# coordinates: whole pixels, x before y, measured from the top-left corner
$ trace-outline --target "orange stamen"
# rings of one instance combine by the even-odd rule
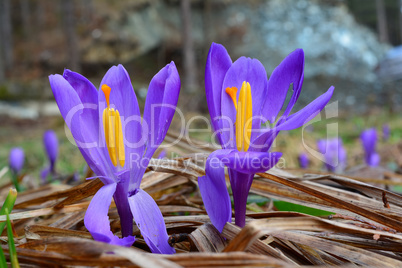
[[[110,103],[109,100],[110,96],[111,88],[105,84],[104,83],[101,87],[101,89],[104,93],[107,104],[108,109],[110,107]]]
[[[226,92],[231,98],[235,106],[235,107],[237,111],[237,90],[239,90],[235,87],[227,87],[225,91],[226,91]]]

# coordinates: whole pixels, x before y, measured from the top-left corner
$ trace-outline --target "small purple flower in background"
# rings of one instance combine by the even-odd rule
[[[20,193],[21,189],[18,182],[18,176],[24,165],[25,155],[23,149],[19,147],[15,147],[10,150],[9,157],[9,166],[11,170],[12,176],[11,175],[12,181],[17,191]]]
[[[58,140],[57,136],[55,132],[51,130],[47,130],[44,134],[43,139],[44,146],[47,156],[49,160],[49,167],[46,168],[42,170],[41,175],[42,180],[45,181],[49,173],[52,175],[56,174],[55,173],[55,164],[57,159],[58,153]]]
[[[388,124],[384,124],[382,128],[383,134],[383,139],[384,141],[388,141],[390,137],[390,126]]]
[[[50,84],[61,113],[87,163],[104,184],[94,196],[87,210],[84,220],[84,224],[95,240],[125,246],[131,246],[135,240],[133,236],[133,218],[147,244],[154,253],[172,254],[176,251],[168,243],[168,237],[163,217],[158,206],[151,196],[139,187],[144,173],[152,156],[163,140],[169,127],[174,114],[178,99],[180,88],[180,79],[175,64],[171,62],[157,73],[150,82],[142,120],[134,90],[128,74],[122,65],[114,66],[110,68],[103,78],[99,91],[84,76],[66,69],[63,75],[49,75]],[[120,219],[122,238],[117,237],[111,232],[108,212],[113,196]]]
[[[311,124],[309,125],[304,128],[305,130],[305,131],[309,132],[313,132],[314,130],[314,126]]]
[[[166,150],[161,150],[161,151],[158,156],[158,157],[156,158],[161,159],[165,158],[167,154]]]
[[[309,159],[308,155],[304,152],[302,153],[300,153],[298,157],[299,164],[302,169],[304,169],[308,168],[309,164]]]
[[[377,167],[380,163],[380,157],[376,152],[377,134],[375,128],[372,128],[365,130],[362,132],[360,137],[362,142],[363,147],[365,154],[365,161],[368,166]]]
[[[328,171],[332,172],[336,172],[340,173],[343,172],[347,165],[347,155],[346,151],[343,146],[343,142],[342,142],[341,138],[334,138],[326,140],[323,139],[318,141],[317,144],[318,149],[324,157],[325,167]]]
[[[255,173],[264,172],[274,166],[279,160],[282,154],[278,152],[268,152],[277,134],[282,130],[290,130],[300,127],[316,116],[325,106],[329,101],[333,93],[334,88],[330,87],[328,91],[301,110],[289,116],[294,105],[299,97],[304,77],[304,53],[302,49],[297,49],[284,59],[282,63],[274,70],[269,80],[264,67],[258,60],[242,57],[233,62],[223,45],[213,43],[208,54],[205,72],[205,85],[207,102],[213,127],[216,137],[222,148],[210,154],[206,162],[206,175],[198,179],[199,187],[206,210],[214,226],[221,232],[226,222],[230,222],[232,213],[231,204],[225,181],[225,166],[227,166],[234,199],[235,223],[242,228],[245,224],[246,202],[253,178]],[[285,111],[279,118],[278,115],[285,101],[288,89],[293,83],[293,94]],[[262,124],[268,121],[272,123],[277,122],[274,128],[261,128]]]
[[[19,147],[15,147],[10,150],[9,157],[9,164],[11,171],[15,173],[15,174],[19,174],[23,167],[24,163],[25,157],[23,149]]]

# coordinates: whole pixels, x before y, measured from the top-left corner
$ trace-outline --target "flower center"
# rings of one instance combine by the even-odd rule
[[[237,87],[226,88],[226,92],[231,98],[233,102],[236,109],[236,120],[235,124],[236,130],[236,144],[238,151],[248,151],[250,144],[251,133],[252,121],[252,103],[251,88],[248,82],[244,81],[240,90],[239,97],[236,102]]]
[[[111,88],[105,84],[101,88],[105,96],[107,104],[107,108],[104,109],[103,114],[103,122],[106,144],[109,154],[111,160],[114,166],[121,165],[119,166],[123,167],[125,163],[125,152],[124,147],[122,125],[120,115],[117,109],[110,108],[110,104],[109,100],[110,96]]]

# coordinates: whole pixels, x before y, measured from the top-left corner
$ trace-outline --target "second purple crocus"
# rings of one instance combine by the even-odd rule
[[[180,88],[180,79],[175,64],[171,62],[157,73],[150,82],[142,119],[137,100],[129,75],[122,65],[114,66],[103,77],[99,91],[84,76],[66,69],[63,75],[50,75],[49,80],[58,106],[83,156],[91,168],[104,184],[93,197],[85,215],[84,224],[95,240],[125,246],[131,246],[135,240],[133,236],[133,218],[152,253],[172,254],[176,251],[168,243],[168,237],[163,217],[158,206],[151,196],[139,187],[144,173],[153,154],[162,142],[167,132],[174,114],[178,99]],[[120,219],[122,238],[115,236],[111,231],[108,212],[113,197]]]
[[[335,172],[342,173],[346,167],[347,163],[347,154],[345,148],[343,147],[343,143],[341,138],[334,138],[326,140],[322,139],[317,142],[318,149],[323,156],[324,165],[327,170],[331,172]]]
[[[47,157],[48,157],[49,161],[49,166],[42,170],[41,175],[42,180],[45,181],[50,172],[52,176],[56,173],[55,169],[55,166],[58,155],[58,140],[57,136],[55,132],[51,130],[48,130],[44,133],[43,138],[43,142]]]
[[[388,141],[390,137],[391,132],[390,127],[388,124],[384,124],[382,128],[383,132],[383,139],[384,141]]]
[[[223,45],[213,43],[208,53],[205,72],[205,85],[207,102],[213,127],[217,140],[223,149],[211,153],[206,162],[206,175],[198,179],[199,187],[206,210],[214,226],[221,232],[226,222],[230,222],[232,213],[230,200],[225,180],[225,166],[227,166],[233,194],[236,225],[243,227],[245,223],[246,206],[247,198],[255,173],[264,172],[274,166],[279,160],[282,154],[278,152],[268,152],[278,133],[282,130],[289,130],[297,128],[308,122],[323,109],[332,96],[334,88],[330,87],[328,91],[301,110],[291,115],[291,111],[300,94],[304,75],[304,52],[299,48],[286,57],[283,61],[273,72],[268,81],[264,66],[256,59],[242,57],[233,62]],[[288,89],[293,83],[293,93],[289,103],[282,115],[278,116],[285,101]],[[277,122],[273,128],[261,127],[266,121]]]
[[[25,157],[24,151],[23,149],[19,147],[15,147],[10,150],[9,157],[9,166],[11,170],[11,178],[14,185],[17,191],[19,192],[21,191],[21,187],[19,186],[18,177],[18,176],[22,169],[24,165]]]
[[[380,161],[380,157],[376,152],[377,134],[375,128],[372,128],[365,130],[362,132],[360,137],[361,139],[365,155],[364,157],[365,159],[366,164],[369,166],[375,167],[379,165]]]
[[[307,154],[303,152],[304,153],[300,153],[298,157],[298,161],[301,168],[304,169],[308,168],[309,164],[309,158]]]
[[[9,157],[9,164],[11,171],[15,174],[19,174],[23,167],[24,163],[25,155],[23,149],[19,147],[15,147],[10,150]]]

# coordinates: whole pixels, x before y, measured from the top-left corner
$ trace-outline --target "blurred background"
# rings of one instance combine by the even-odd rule
[[[305,77],[302,93],[294,110],[298,110],[323,93],[333,84],[336,88],[332,101],[338,101],[339,116],[330,120],[339,124],[339,133],[346,147],[350,166],[361,163],[363,156],[359,135],[364,128],[374,127],[380,131],[384,123],[391,127],[390,139],[381,143],[379,153],[383,155],[381,164],[396,170],[400,156],[391,152],[402,136],[402,121],[400,116],[402,104],[402,0],[256,0],[247,1],[235,0],[138,0],[134,1],[78,0],[47,1],[43,0],[0,0],[0,168],[6,165],[10,147],[19,146],[26,150],[26,169],[37,174],[46,161],[42,143],[43,132],[47,129],[55,129],[60,141],[59,168],[62,172],[72,172],[84,168],[85,164],[75,146],[67,140],[62,119],[49,86],[48,75],[62,72],[66,68],[82,73],[98,87],[103,74],[113,65],[122,63],[129,73],[141,106],[145,99],[149,81],[163,66],[173,60],[178,67],[182,82],[182,89],[179,105],[188,117],[197,114],[208,114],[203,83],[205,61],[211,42],[221,43],[226,47],[233,60],[243,55],[260,59],[269,75],[285,56],[297,48],[303,48],[305,52]],[[285,151],[286,167],[297,167],[297,154],[303,151],[300,129],[292,132],[281,134],[276,144],[277,149]],[[313,148],[317,139],[326,138],[326,122],[314,123],[305,137]],[[320,169],[321,163],[313,159],[313,166]],[[195,138],[204,139],[208,138],[195,133]]]

